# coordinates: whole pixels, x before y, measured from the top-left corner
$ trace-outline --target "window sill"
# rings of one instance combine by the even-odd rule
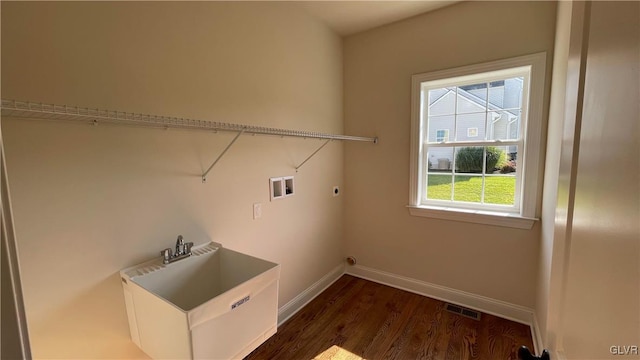
[[[504,213],[478,210],[472,210],[455,208],[428,206],[420,206],[408,205],[409,213],[414,216],[426,217],[446,220],[467,222],[504,227],[523,229],[530,230],[538,219],[523,217],[517,214]]]

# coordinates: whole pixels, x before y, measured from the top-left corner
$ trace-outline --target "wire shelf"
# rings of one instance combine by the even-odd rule
[[[202,181],[205,182],[208,174],[242,134],[251,134],[270,135],[284,137],[296,137],[327,140],[322,145],[299,165],[295,167],[296,172],[308,161],[332,140],[369,142],[378,143],[378,137],[367,137],[331,134],[316,132],[265,127],[184,118],[134,113],[74,106],[49,104],[23,101],[9,100],[3,99],[1,103],[1,114],[5,117],[67,121],[76,121],[97,124],[102,122],[107,123],[153,127],[204,130],[226,131],[238,133],[235,137],[202,175]]]
[[[367,137],[332,134],[317,132],[266,127],[201,120],[177,117],[172,117],[116,111],[74,106],[49,104],[23,101],[9,100],[3,100],[1,106],[2,116],[10,117],[55,120],[77,121],[95,123],[105,122],[110,123],[148,126],[155,127],[226,131],[237,132],[241,131],[245,134],[254,134],[336,140],[372,142],[377,143],[377,137]]]

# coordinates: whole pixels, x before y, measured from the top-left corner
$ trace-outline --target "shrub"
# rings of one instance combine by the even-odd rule
[[[509,173],[515,172],[516,170],[516,161],[514,160],[509,160],[501,167],[500,172],[504,174]]]
[[[461,149],[460,149],[456,155],[456,168],[461,172],[482,173],[483,156],[484,148],[482,147],[466,147]],[[505,151],[495,147],[486,147],[486,173],[492,173],[497,167],[501,167],[507,161]]]

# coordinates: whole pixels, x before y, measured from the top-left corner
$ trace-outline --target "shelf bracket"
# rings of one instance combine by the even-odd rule
[[[296,172],[298,172],[299,168],[300,168],[308,161],[313,157],[324,147],[333,139],[327,139],[323,144],[308,157],[299,165],[296,167],[295,168]]]
[[[208,174],[212,169],[226,153],[242,134],[245,132],[246,128],[243,127],[232,140],[222,152],[211,165],[203,174],[202,177],[202,182],[206,184],[206,178]]]

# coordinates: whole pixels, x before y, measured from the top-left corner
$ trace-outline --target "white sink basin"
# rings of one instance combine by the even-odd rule
[[[164,265],[160,256],[156,259],[121,271],[126,304],[132,340],[153,359],[237,359],[245,356],[276,332],[277,324],[277,297],[280,265],[223,248],[219,244],[212,243],[192,248],[193,256]]]

